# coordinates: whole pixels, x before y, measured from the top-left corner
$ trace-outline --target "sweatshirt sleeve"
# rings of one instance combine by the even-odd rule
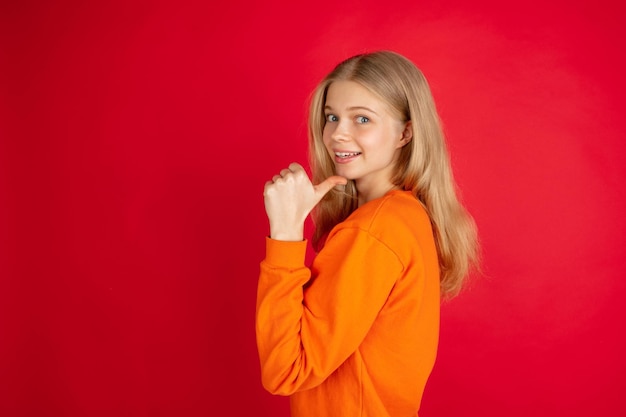
[[[403,267],[396,254],[383,243],[362,229],[346,227],[329,237],[325,247],[317,256],[310,270],[304,264],[306,242],[280,242],[268,238],[266,242],[266,259],[262,262],[258,287],[256,323],[257,341],[260,358],[263,384],[266,389],[275,394],[287,395],[319,385],[343,363],[360,345],[386,301],[396,281],[401,275]]]

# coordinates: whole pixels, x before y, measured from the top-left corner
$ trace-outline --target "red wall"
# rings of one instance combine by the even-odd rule
[[[415,1],[281,2],[224,1],[220,6],[167,0],[159,2],[3,2],[0,11],[0,416],[287,416],[288,400],[268,395],[261,387],[254,336],[254,309],[257,273],[267,227],[262,201],[263,182],[291,161],[305,162],[305,102],[315,83],[341,59],[359,52],[390,48],[411,57],[429,78],[445,124],[456,174],[468,207],[477,219],[483,244],[485,277],[475,279],[468,292],[443,307],[440,355],[423,400],[422,416],[551,416],[626,415],[623,397],[626,367],[625,306],[626,156],[624,110],[625,31],[618,3],[604,0],[545,5],[543,0],[507,3]]]

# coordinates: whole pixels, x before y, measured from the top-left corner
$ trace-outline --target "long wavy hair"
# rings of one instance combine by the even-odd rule
[[[426,209],[431,221],[439,260],[442,297],[450,298],[458,294],[471,269],[478,266],[479,247],[475,222],[459,200],[441,124],[429,86],[423,74],[411,61],[396,53],[387,50],[354,56],[342,62],[322,80],[313,93],[309,113],[309,152],[311,169],[314,183],[318,183],[335,174],[334,164],[323,143],[322,136],[325,123],[324,107],[328,88],[334,81],[345,80],[357,82],[381,98],[395,110],[405,122],[411,120],[412,140],[401,149],[392,177],[393,184],[405,190],[410,190]],[[333,190],[325,196],[312,213],[315,230],[313,237],[313,244],[316,250],[321,250],[328,234],[333,227],[348,217],[357,207],[357,191],[354,181],[349,181],[343,192]]]

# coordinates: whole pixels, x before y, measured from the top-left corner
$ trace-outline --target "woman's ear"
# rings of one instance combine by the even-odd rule
[[[409,121],[405,123],[400,142],[399,147],[402,147],[409,143],[412,139],[413,135],[412,123],[413,122]]]

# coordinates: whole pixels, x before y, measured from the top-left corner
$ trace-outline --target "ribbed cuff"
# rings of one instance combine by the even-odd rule
[[[291,268],[297,268],[305,266],[305,260],[307,244],[307,240],[299,241],[295,242],[291,241],[283,241],[271,239],[270,237],[266,237],[266,255],[265,260],[269,265]]]

